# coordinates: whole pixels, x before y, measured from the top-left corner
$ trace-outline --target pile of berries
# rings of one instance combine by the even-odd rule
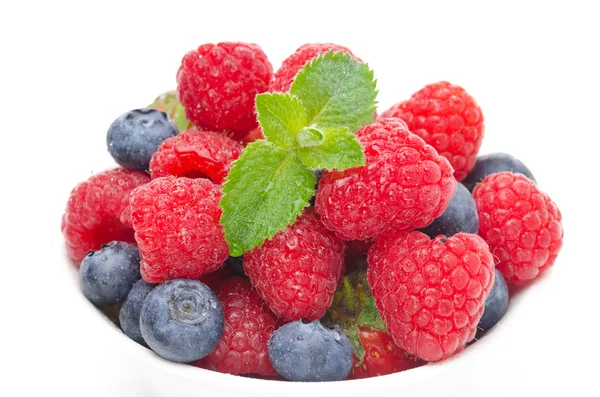
[[[476,101],[461,87],[445,82],[431,84],[381,114],[373,123],[362,126],[354,133],[366,157],[364,166],[318,171],[313,203],[285,228],[242,256],[230,256],[221,218],[222,184],[249,143],[264,139],[255,111],[256,94],[288,91],[298,73],[320,54],[341,52],[362,63],[348,48],[333,44],[305,44],[289,57],[275,73],[264,51],[254,43],[205,44],[186,54],[177,73],[177,90],[160,96],[153,105],[121,114],[107,130],[107,150],[120,167],[102,172],[77,185],[71,192],[61,224],[69,257],[79,266],[81,290],[97,307],[118,309],[117,323],[127,336],[166,359],[224,373],[297,381],[328,381],[364,378],[399,372],[453,356],[486,333],[504,316],[510,300],[507,284],[522,285],[535,281],[554,263],[562,244],[561,214],[555,203],[538,187],[532,173],[522,162],[507,154],[477,155],[484,136],[484,117]]]

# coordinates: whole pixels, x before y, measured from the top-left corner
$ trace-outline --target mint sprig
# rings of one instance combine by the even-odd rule
[[[310,198],[314,193],[315,175],[302,164],[296,151],[285,149],[267,141],[259,140],[248,145],[230,171],[224,188],[225,194],[219,203],[223,210],[221,221],[224,227],[230,255],[239,256],[248,250],[261,244],[266,237],[271,237],[284,228],[308,205]]]
[[[354,133],[361,125],[373,122],[377,93],[373,73],[366,64],[356,61],[347,54],[330,52],[320,56],[307,64],[298,74],[288,93],[265,93],[256,96],[257,119],[267,140],[257,141],[247,146],[232,167],[223,186],[223,197],[219,205],[223,211],[221,219],[231,256],[238,256],[258,246],[294,221],[307,205],[314,191],[316,180],[313,171],[319,169],[344,169],[365,164],[365,157]]]

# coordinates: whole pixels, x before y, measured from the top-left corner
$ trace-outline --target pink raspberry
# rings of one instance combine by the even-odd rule
[[[563,232],[561,221],[561,212],[549,196],[539,190],[535,183],[521,174],[514,174],[510,172],[501,172],[489,176],[476,186],[473,194],[477,207],[480,221],[479,233],[487,242],[497,262],[497,267],[507,281],[517,284],[525,284],[537,278],[553,264],[562,246]]]
[[[319,184],[315,207],[326,227],[345,240],[365,240],[392,230],[410,230],[425,227],[444,212],[455,190],[456,182],[452,174],[453,170],[448,161],[416,135],[410,133],[403,121],[395,118],[384,118],[361,128],[356,132],[356,136],[363,147],[366,159],[366,166],[324,172]]]
[[[65,212],[62,218],[61,229],[65,238],[67,251],[70,258],[79,263],[89,251],[100,249],[102,245],[113,241],[134,242],[133,233],[131,226],[131,213],[129,205],[129,195],[133,189],[148,182],[150,178],[145,174],[121,168],[117,168],[94,175],[87,180],[77,185],[70,194]]]
[[[225,330],[222,338],[212,353],[193,365],[216,371],[236,375],[240,374],[275,375],[276,373],[270,362],[268,352],[268,342],[276,326],[277,318],[263,301],[247,279],[240,277],[231,277],[223,282],[217,289],[216,293],[223,308],[225,319]]]
[[[225,131],[235,140],[239,140],[257,126],[255,111],[255,96],[268,90],[273,73],[271,65],[262,49],[256,44],[224,42],[216,44],[204,44],[184,56],[177,74],[177,94],[189,120],[201,129],[220,132]]]
[[[343,242],[324,227],[314,215],[306,213],[297,218],[295,222],[259,247],[244,255],[244,268],[252,283],[274,313],[288,321],[303,319],[314,320],[323,316],[330,304],[343,271]]]
[[[441,235],[432,240],[425,234],[418,232],[407,233],[399,231],[377,237],[368,255],[368,281],[378,310],[395,342],[409,353],[427,361],[436,361],[444,359],[462,350],[475,335],[478,323],[483,313],[485,301],[494,283],[494,264],[492,256],[485,241],[476,235],[460,233],[448,238]]]
[[[221,210],[218,206],[221,195],[221,188],[207,179],[197,179],[164,177],[153,180],[149,183],[134,190],[131,195],[132,218],[136,241],[140,249],[142,277],[148,282],[155,283],[177,278],[185,278],[196,279],[219,268],[228,256],[228,249],[220,222]]]
[[[443,156],[449,160],[455,171],[454,175],[458,181],[462,181],[474,167],[476,159],[484,134],[484,119],[481,110],[473,98],[461,87],[445,82],[439,82],[425,87],[416,93],[408,100],[397,104],[383,113],[380,117],[397,117],[405,121],[410,131],[418,135],[427,143],[431,145]]]
[[[150,164],[152,179],[170,175],[189,178],[206,177],[218,184],[222,183],[233,163],[239,156],[242,150],[241,145],[224,135],[210,131],[188,130],[164,141],[152,157]]]

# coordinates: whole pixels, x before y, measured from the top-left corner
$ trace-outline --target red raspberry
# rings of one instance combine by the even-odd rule
[[[123,168],[118,168],[93,175],[87,180],[77,185],[70,194],[65,212],[62,218],[61,229],[64,235],[68,255],[78,264],[89,251],[101,249],[101,245],[114,241],[134,242],[133,233],[131,226],[131,214],[129,206],[129,195],[133,189],[149,181],[149,177],[145,174],[128,170]]]
[[[484,120],[481,110],[472,97],[461,87],[445,82],[439,82],[425,87],[416,93],[408,100],[397,104],[383,113],[380,117],[398,117],[405,121],[410,131],[418,135],[427,143],[431,145],[443,156],[449,160],[455,171],[454,175],[457,181],[462,181],[475,165],[476,159],[484,134]]]
[[[294,223],[275,235],[273,239],[266,241],[260,248],[256,248],[244,256],[244,270],[261,296],[267,302],[274,313],[288,321],[293,321],[301,319],[312,320],[321,318],[330,304],[343,271],[343,242],[323,226],[315,216],[309,213],[304,213]]]
[[[535,279],[554,263],[562,245],[563,233],[561,222],[561,214],[555,203],[544,193],[539,190],[534,182],[522,175],[508,172],[501,172],[489,176],[476,186],[473,194],[479,214],[479,233],[487,242],[497,262],[497,268],[509,283],[524,284]]]
[[[277,375],[270,362],[268,352],[268,342],[276,326],[277,319],[248,281],[241,277],[233,277],[228,279],[216,289],[216,294],[223,307],[225,318],[225,330],[222,338],[214,351],[209,355],[193,365],[215,371],[237,375],[242,374]]]
[[[217,184],[222,183],[232,164],[239,156],[242,150],[241,145],[224,135],[208,131],[188,130],[164,141],[152,157],[150,164],[152,179],[171,175],[179,177],[187,177],[191,178],[202,177],[207,177]]]
[[[492,256],[485,241],[476,235],[460,233],[448,238],[440,236],[432,240],[425,234],[418,232],[395,232],[377,238],[368,255],[368,279],[376,305],[394,341],[409,353],[427,361],[437,361],[449,357],[463,349],[475,336],[479,320],[483,314],[484,304],[494,282],[494,264]]]
[[[283,92],[287,92],[290,88],[297,74],[306,64],[306,63],[322,54],[330,51],[347,53],[357,60],[360,61],[348,48],[338,45],[330,43],[309,43],[301,46],[294,53],[284,60],[281,66],[274,76],[271,86],[271,91]]]
[[[179,100],[185,109],[187,118],[200,128],[212,131],[226,131],[236,140],[243,138],[248,132],[257,126],[254,103],[255,96],[268,90],[273,73],[271,65],[262,49],[256,44],[224,42],[216,44],[205,44],[185,55],[177,74],[178,87],[177,91]]]
[[[374,329],[366,328],[359,329],[359,338],[361,343],[365,350],[365,354],[363,358],[363,362],[359,364],[359,359],[355,356],[352,371],[347,379],[361,379],[385,375],[399,372],[414,368],[425,364],[425,362],[409,355],[395,344],[391,337],[385,332]]]
[[[219,268],[228,256],[228,249],[220,222],[221,210],[218,206],[221,195],[221,187],[206,179],[197,179],[164,177],[153,180],[149,183],[134,190],[130,199],[135,237],[140,249],[142,277],[149,283],[155,283],[177,278],[185,278],[196,279]]]
[[[391,230],[410,230],[425,227],[444,212],[455,190],[456,182],[452,175],[453,170],[448,161],[416,135],[410,133],[402,120],[394,118],[384,118],[361,128],[356,132],[356,136],[363,147],[367,165],[339,171],[324,172],[319,184],[315,207],[326,227],[333,231],[344,240],[365,240]]]

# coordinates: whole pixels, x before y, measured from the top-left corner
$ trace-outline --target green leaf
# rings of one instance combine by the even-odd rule
[[[185,110],[178,100],[177,98],[176,91],[168,91],[157,97],[149,107],[161,109],[173,121],[180,132],[184,131],[190,128],[192,124],[185,116]]]
[[[356,61],[349,55],[341,52],[335,53],[329,52],[316,58],[304,67],[298,74],[289,92],[298,98],[306,110],[307,118],[307,125],[317,124],[321,127],[347,127],[352,133],[362,125],[373,123],[377,92],[373,72],[369,68],[367,64]]]
[[[271,93],[264,93],[256,96],[256,107],[258,115],[258,121],[267,140],[285,148],[290,148],[296,146],[296,135],[298,131],[307,125],[307,118],[305,110],[299,100],[289,94]]]
[[[223,186],[224,195],[219,204],[223,210],[221,221],[229,247],[229,251],[232,256],[238,256],[262,244],[265,239],[271,238],[278,232],[294,221],[308,204],[310,198],[314,193],[315,175],[303,165],[298,156],[297,151],[284,149],[264,140],[259,140],[247,146],[230,171]]]
[[[184,107],[181,104],[177,103],[172,114],[173,114],[173,121],[180,132],[185,131],[190,128],[192,123],[186,118],[185,111]]]
[[[353,353],[357,356],[359,360],[358,365],[362,364],[365,353],[365,349],[360,340],[359,335],[360,331],[358,326],[354,325],[350,325],[341,329],[348,339],[350,343]]]
[[[325,138],[319,146],[299,148],[299,155],[303,163],[309,168],[314,170],[323,168],[331,170],[336,169],[342,170],[350,167],[361,166],[365,164],[365,157],[362,148],[355,135],[346,128],[326,128],[322,130]]]
[[[386,327],[384,322],[379,315],[375,305],[373,297],[369,295],[369,297],[365,299],[363,309],[360,314],[357,321],[357,325],[361,327],[374,329],[382,331],[386,331]]]
[[[299,147],[311,147],[318,146],[322,144],[324,139],[324,136],[323,132],[316,128],[312,127],[303,127],[298,133],[297,140]]]

